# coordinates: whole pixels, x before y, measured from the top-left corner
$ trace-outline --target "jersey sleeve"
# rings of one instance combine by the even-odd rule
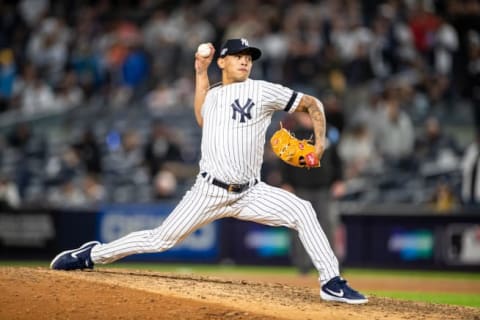
[[[262,98],[264,102],[265,108],[274,111],[285,111],[291,113],[295,111],[304,94],[300,92],[295,91],[287,87],[281,85],[268,82],[262,80]]]

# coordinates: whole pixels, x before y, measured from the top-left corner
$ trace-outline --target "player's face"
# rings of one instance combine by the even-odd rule
[[[245,81],[249,77],[253,64],[251,55],[247,53],[239,53],[232,55],[228,55],[218,60],[218,64],[222,71],[222,79],[224,84]]]

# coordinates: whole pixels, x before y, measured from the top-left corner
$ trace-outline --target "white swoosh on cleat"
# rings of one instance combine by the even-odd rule
[[[331,294],[337,297],[343,297],[344,295],[344,293],[342,289],[341,288],[338,292],[328,289],[329,288],[325,288],[325,292],[326,291]]]
[[[86,251],[90,249],[90,247],[87,247],[82,249],[71,253],[71,256],[76,259],[78,259],[78,256],[77,255]]]

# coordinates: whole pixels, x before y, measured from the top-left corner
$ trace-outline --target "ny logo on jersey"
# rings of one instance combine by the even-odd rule
[[[251,119],[252,118],[250,112],[255,103],[249,98],[244,106],[241,106],[239,101],[237,98],[231,106],[233,110],[233,114],[232,119],[236,121],[236,117],[237,111],[240,115],[240,122],[243,123],[245,122],[245,117],[249,119]]]

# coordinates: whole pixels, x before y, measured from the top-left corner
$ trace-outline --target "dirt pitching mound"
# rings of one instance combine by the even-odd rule
[[[0,271],[0,319],[176,319],[263,319],[356,319],[360,320],[387,319],[465,319],[480,320],[479,309],[473,308],[410,302],[371,296],[369,304],[357,306],[324,302],[319,299],[318,289],[275,283],[268,283],[199,276],[102,268],[94,271],[54,271],[43,268],[24,268],[2,267]]]

